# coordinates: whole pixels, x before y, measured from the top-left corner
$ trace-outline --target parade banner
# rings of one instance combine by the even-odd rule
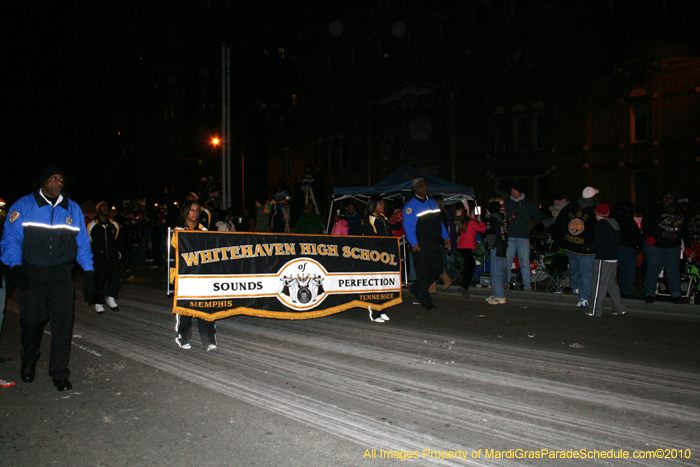
[[[304,319],[322,317],[356,307],[382,310],[401,303],[401,264],[399,252],[399,239],[392,237],[371,237],[192,231],[173,231],[171,254],[175,262],[170,278],[174,280],[174,296],[173,313],[191,316],[211,321],[239,314],[253,316],[283,319]]]

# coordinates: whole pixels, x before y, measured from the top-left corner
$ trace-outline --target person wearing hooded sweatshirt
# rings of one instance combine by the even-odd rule
[[[594,263],[595,257],[591,247],[594,241],[594,232],[596,221],[594,210],[597,204],[595,197],[600,191],[590,186],[583,190],[582,197],[564,207],[557,218],[555,239],[564,250],[568,258],[569,263],[570,285],[579,298],[577,307],[588,307],[590,297]]]
[[[683,303],[680,276],[681,243],[685,243],[685,257],[690,257],[692,250],[692,241],[689,233],[688,222],[682,210],[677,205],[678,194],[674,189],[668,189],[663,194],[659,203],[647,210],[642,219],[642,232],[645,239],[644,251],[647,263],[647,270],[645,280],[645,303],[654,303],[658,278],[662,268],[665,270],[673,302],[678,304]]]
[[[621,296],[624,298],[631,298],[634,280],[637,268],[636,263],[638,253],[642,250],[643,240],[642,232],[633,216],[635,206],[633,202],[629,201],[624,201],[619,203],[611,211],[610,217],[615,219],[618,223],[620,227],[620,244],[618,250],[618,280]]]
[[[530,258],[530,231],[544,219],[535,202],[526,198],[524,184],[516,181],[511,190],[511,197],[505,200],[506,215],[508,222],[508,247],[505,260],[507,274],[510,270],[513,260],[517,253],[521,267],[523,290],[531,291],[531,275],[529,270]]]
[[[487,246],[489,250],[490,260],[491,282],[493,294],[485,300],[490,304],[495,305],[507,304],[503,289],[505,268],[505,260],[508,244],[508,240],[507,225],[505,221],[504,216],[500,211],[501,206],[498,201],[490,201],[487,206],[488,216],[486,220],[486,232]]]
[[[593,276],[591,287],[591,306],[585,313],[589,316],[601,317],[603,313],[603,304],[606,294],[610,296],[613,306],[613,315],[624,315],[626,311],[626,305],[621,297],[616,277],[617,273],[618,249],[620,242],[620,226],[614,218],[609,218],[610,208],[607,203],[600,203],[594,210],[597,221],[594,231],[595,240],[591,248],[595,253]]]

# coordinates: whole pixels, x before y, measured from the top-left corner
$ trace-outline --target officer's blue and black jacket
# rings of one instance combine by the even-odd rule
[[[23,197],[13,204],[6,219],[2,241],[0,242],[2,254],[0,258],[4,264],[11,268],[18,265],[37,267],[51,267],[63,265],[76,260],[85,271],[94,270],[89,236],[85,225],[83,213],[78,204],[61,195],[54,206],[41,194],[39,189],[33,193]]]
[[[449,235],[442,221],[442,215],[439,207],[435,201],[429,198],[422,200],[418,197],[414,197],[404,206],[403,221],[403,225],[408,242],[412,245],[420,244],[423,247],[421,240],[426,240],[432,242],[440,238],[448,239]]]

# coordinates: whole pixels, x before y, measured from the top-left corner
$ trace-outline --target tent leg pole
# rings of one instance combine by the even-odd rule
[[[330,225],[332,217],[333,211],[334,200],[332,199],[330,207],[328,219],[327,224],[326,234],[330,234],[332,229],[332,226]]]

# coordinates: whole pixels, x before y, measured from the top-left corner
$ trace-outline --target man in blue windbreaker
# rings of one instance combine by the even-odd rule
[[[21,338],[22,345],[21,356],[22,363],[20,375],[23,382],[30,383],[34,380],[45,321],[49,320],[51,327],[51,347],[48,371],[58,391],[71,390],[69,363],[73,320],[73,284],[71,272],[76,260],[84,270],[84,296],[88,302],[96,293],[91,248],[83,213],[77,204],[62,195],[64,183],[64,171],[56,166],[45,166],[41,171],[38,190],[21,198],[13,204],[6,219],[1,246],[1,261],[10,268],[9,281],[17,287],[20,312]]]
[[[415,196],[405,205],[403,215],[403,224],[407,240],[411,246],[413,255],[416,273],[416,280],[408,290],[412,292],[424,308],[430,310],[436,308],[429,292],[429,287],[443,270],[442,245],[449,249],[450,245],[449,235],[442,220],[442,214],[436,202],[428,196],[428,186],[424,179],[418,178],[413,180],[411,187]]]

